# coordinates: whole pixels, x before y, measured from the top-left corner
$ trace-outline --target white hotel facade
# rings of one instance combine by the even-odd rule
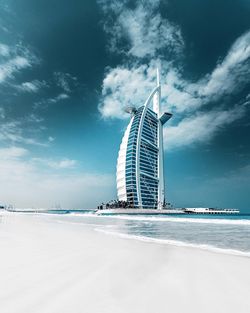
[[[145,102],[145,104],[137,109],[131,109],[131,119],[124,134],[120,147],[117,163],[117,187],[118,199],[121,201],[127,201],[130,205],[130,207],[147,209],[162,209],[165,202],[165,196],[163,148],[163,125],[173,116],[169,113],[165,113],[161,114],[161,88],[159,76],[159,72],[157,69],[157,84]],[[152,110],[150,106],[152,102]]]

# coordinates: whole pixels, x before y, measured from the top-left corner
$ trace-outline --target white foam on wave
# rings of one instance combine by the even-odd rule
[[[249,225],[250,227],[250,220],[246,220],[240,219],[242,220],[226,219],[218,219],[206,218],[208,219],[202,218],[192,218],[178,217],[160,216],[162,217],[156,216],[144,216],[114,215],[107,215],[101,217],[110,218],[121,219],[125,220],[146,221],[152,221],[169,222],[190,223],[194,223],[211,224],[215,224],[236,225]]]
[[[159,221],[160,222],[169,222],[188,223],[211,224],[236,225],[243,225],[250,226],[250,220],[238,219],[240,220],[232,219],[224,219],[202,218],[193,218],[181,217],[159,216],[150,216],[128,215],[98,215],[93,212],[79,213],[73,212],[65,214],[59,214],[53,213],[53,215],[67,216],[81,217],[107,218],[115,219],[128,220],[136,221],[155,222]],[[33,212],[36,214],[52,215],[51,213],[47,212]],[[23,212],[17,212],[27,214],[29,213]]]
[[[83,226],[99,227],[103,226],[102,224],[92,223],[85,223],[77,222],[67,221],[63,221],[57,220],[59,221],[55,221],[60,224],[74,225]]]
[[[81,213],[71,212],[69,214],[65,214],[69,216],[84,217],[97,217],[97,215],[93,212],[94,213],[88,212],[84,213],[84,212]]]
[[[171,245],[181,247],[185,247],[198,248],[200,249],[218,253],[234,255],[239,256],[250,257],[250,252],[231,249],[214,247],[215,246],[203,244],[197,244],[189,243],[181,241],[168,239],[161,239],[143,236],[131,235],[118,232],[110,231],[106,230],[102,228],[96,228],[93,230],[104,233],[108,235],[112,235],[120,238],[133,240],[137,240],[145,242],[163,244]]]

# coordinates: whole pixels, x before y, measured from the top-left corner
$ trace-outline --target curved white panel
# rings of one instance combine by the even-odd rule
[[[116,176],[117,184],[117,190],[118,200],[123,201],[127,201],[126,186],[126,177],[125,173],[126,169],[126,155],[128,140],[131,127],[134,117],[132,117],[129,123],[125,132],[121,143],[117,161],[117,172]]]

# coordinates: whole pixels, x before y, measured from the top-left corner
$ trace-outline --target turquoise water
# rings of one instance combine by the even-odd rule
[[[152,216],[130,215],[100,216],[96,216],[91,211],[87,211],[67,210],[69,211],[53,212],[50,213],[62,213],[55,216],[57,220],[66,223],[76,223],[89,226],[97,231],[118,236],[129,238],[136,240],[140,240],[177,245],[199,247],[203,249],[216,250],[222,252],[250,256],[250,214],[228,215],[181,215],[183,214]]]

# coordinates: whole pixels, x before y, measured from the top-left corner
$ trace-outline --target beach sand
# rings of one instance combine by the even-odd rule
[[[65,216],[65,223],[57,223],[55,216],[9,213],[0,214],[0,313],[7,313],[116,313],[152,313],[156,312],[181,313],[187,312],[198,313],[250,313],[250,258],[206,251],[194,248],[178,247],[163,244],[144,242],[120,238],[95,231],[89,227],[78,224],[68,223]]]

